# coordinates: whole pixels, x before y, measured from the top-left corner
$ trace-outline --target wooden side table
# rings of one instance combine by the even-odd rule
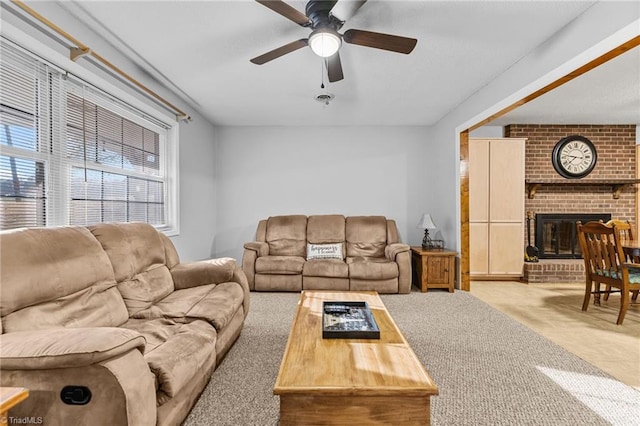
[[[0,426],[7,426],[8,420],[8,411],[13,407],[28,397],[29,392],[26,388],[16,387],[0,387]]]
[[[455,259],[458,252],[447,250],[426,250],[419,246],[411,246],[412,257],[413,283],[425,293],[429,288],[445,288],[450,292],[454,292],[455,272]]]

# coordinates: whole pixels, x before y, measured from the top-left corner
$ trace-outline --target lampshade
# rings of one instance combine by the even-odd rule
[[[322,57],[329,57],[337,52],[341,45],[341,38],[334,30],[327,28],[321,28],[312,32],[308,40],[309,45],[315,54]]]
[[[417,226],[417,228],[424,229],[437,229],[437,228],[431,217],[429,213],[424,213],[421,218]]]

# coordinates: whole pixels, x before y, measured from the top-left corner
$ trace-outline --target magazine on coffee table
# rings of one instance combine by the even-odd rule
[[[350,339],[380,339],[380,331],[366,301],[325,301],[323,304],[323,326],[322,337],[327,338]]]

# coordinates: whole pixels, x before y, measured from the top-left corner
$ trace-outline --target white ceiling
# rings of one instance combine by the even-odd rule
[[[526,124],[640,124],[640,48],[636,48],[617,57],[581,76],[493,121],[490,125],[506,125],[511,123]]]
[[[594,2],[574,1],[369,1],[346,23],[341,32],[351,28],[401,35],[419,39],[415,49],[409,56],[344,43],[340,51],[345,79],[331,84],[324,90],[320,89],[322,61],[308,49],[302,49],[260,66],[250,63],[249,59],[292,41],[309,36],[309,30],[299,26],[254,1],[139,1],[135,2],[79,1],[64,4],[68,10],[84,20],[107,40],[158,78],[164,79],[194,108],[216,125],[432,125],[590,7]],[[622,101],[628,111],[636,109],[636,123],[640,123],[638,53],[626,53],[610,66],[620,65],[614,80],[596,70],[555,91],[510,114],[517,122],[561,120],[577,123],[577,114],[612,113],[611,100]],[[326,91],[336,95],[329,107],[317,102],[313,97]],[[585,90],[595,97],[590,103],[578,101]],[[617,92],[632,93],[628,84],[634,84],[636,95],[619,98]],[[305,1],[288,1],[290,5],[303,12]],[[601,122],[613,123],[613,119],[605,115]],[[548,96],[551,107],[543,101]],[[597,82],[589,81],[592,73]]]

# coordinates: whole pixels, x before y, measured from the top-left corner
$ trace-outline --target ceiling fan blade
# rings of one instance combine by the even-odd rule
[[[417,39],[410,38],[399,36],[360,30],[350,29],[345,32],[342,39],[347,43],[391,51],[399,53],[409,54],[414,48],[417,42]]]
[[[305,15],[293,7],[284,2],[280,0],[256,0],[257,2],[279,14],[288,19],[304,27],[310,26],[312,23],[310,19]]]
[[[260,65],[304,47],[308,46],[308,39],[301,39],[282,46],[250,60],[254,64]]]
[[[339,52],[337,52],[330,57],[325,59],[327,66],[328,78],[329,82],[334,82],[342,80],[344,78]]]
[[[349,19],[365,4],[367,0],[357,0],[349,1],[343,0],[337,2],[330,11],[330,15],[334,17],[343,22],[347,21]]]

